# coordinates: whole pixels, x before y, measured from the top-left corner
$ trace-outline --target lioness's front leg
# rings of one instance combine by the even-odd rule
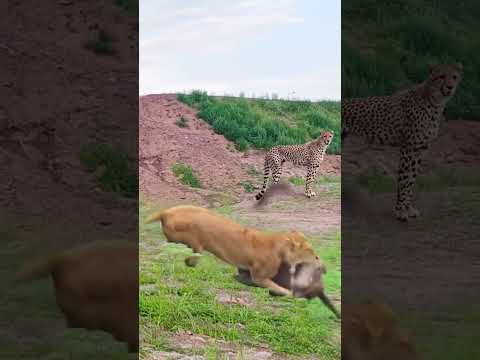
[[[257,278],[254,276],[252,276],[252,279],[255,284],[261,287],[269,289],[271,292],[277,295],[288,296],[292,296],[292,292],[289,290],[280,286],[274,282],[270,279],[266,278],[260,278],[262,279]]]

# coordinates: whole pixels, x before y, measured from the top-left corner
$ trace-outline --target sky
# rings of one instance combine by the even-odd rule
[[[275,94],[281,98],[290,98],[316,100],[328,99],[339,100],[341,96],[341,54],[340,50],[341,28],[341,9],[340,0],[321,1],[317,0],[178,0],[174,1],[154,0],[141,0],[140,5],[140,46],[139,50],[140,80],[139,95],[181,92],[189,92],[193,90],[204,90],[210,94],[255,97]]]

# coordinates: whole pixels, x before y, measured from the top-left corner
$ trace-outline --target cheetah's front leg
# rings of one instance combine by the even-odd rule
[[[320,165],[312,165],[314,166],[309,166],[307,171],[306,182],[305,195],[309,198],[310,198],[317,195],[316,194],[313,190],[313,185],[315,181],[318,172],[319,166]]]
[[[419,212],[412,204],[414,188],[416,184],[416,180],[419,170],[424,151],[423,149],[408,147],[404,149],[401,149],[398,174],[397,189],[397,202],[395,208],[395,214],[397,218],[402,221],[407,221],[410,217],[419,217]]]

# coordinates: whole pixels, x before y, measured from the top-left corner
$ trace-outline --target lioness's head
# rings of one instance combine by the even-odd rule
[[[290,264],[290,272],[292,275],[295,271],[296,265],[300,263],[307,263],[320,264],[320,260],[309,243],[307,241],[303,233],[296,231],[292,231],[286,234],[287,241],[287,245],[285,251],[285,258],[286,262]]]
[[[463,68],[461,64],[457,63],[458,64],[443,64],[431,66],[429,76],[426,82],[429,92],[435,100],[447,100],[453,96],[463,76]]]
[[[331,142],[333,138],[334,134],[332,131],[323,131],[317,139],[316,142],[321,145],[328,146]]]

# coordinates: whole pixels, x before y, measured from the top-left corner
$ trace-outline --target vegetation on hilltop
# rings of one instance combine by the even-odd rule
[[[360,97],[372,95],[386,95],[424,80],[428,74],[428,66],[440,63],[461,62],[464,68],[464,78],[457,93],[447,106],[446,112],[447,118],[460,118],[475,120],[480,118],[480,103],[477,98],[480,93],[480,58],[477,53],[480,48],[480,39],[477,34],[480,3],[461,1],[453,2],[429,0],[392,0],[385,2],[369,0],[350,0],[342,3],[342,97]]]
[[[238,150],[243,151],[250,147],[267,150],[276,145],[301,144],[316,138],[320,135],[321,130],[327,130],[334,131],[335,136],[326,153],[340,153],[341,149],[340,142],[340,101],[319,101],[321,102],[259,99],[249,99],[241,97],[214,97],[200,91],[194,91],[189,94],[179,94],[178,99],[184,103],[199,110],[198,116],[211,125],[216,132],[223,135],[229,140],[235,143]]]

